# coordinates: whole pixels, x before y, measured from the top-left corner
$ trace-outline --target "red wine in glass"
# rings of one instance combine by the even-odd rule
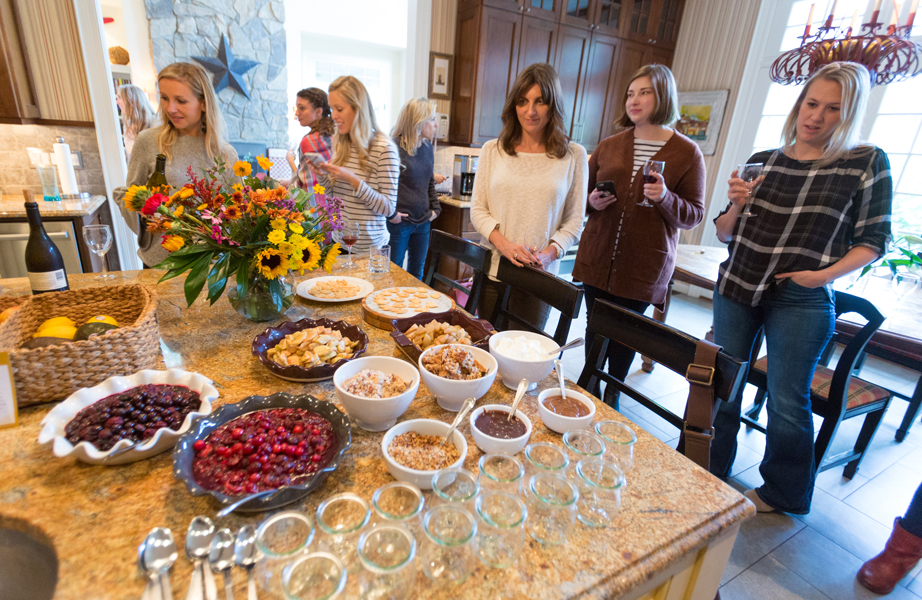
[[[343,238],[343,242],[347,247],[351,248],[358,240],[358,236],[354,235],[344,235]]]
[[[352,223],[346,223],[340,232],[340,239],[343,245],[347,246],[348,254],[348,260],[343,266],[344,268],[349,269],[354,268],[355,264],[352,259],[351,250],[352,247],[358,240],[360,229],[359,223],[354,222]]]
[[[663,161],[647,160],[643,167],[643,176],[645,183],[653,184],[658,182],[658,179],[653,174],[661,174],[664,172],[665,162]],[[646,196],[644,196],[643,201],[637,206],[650,207],[654,206],[648,200]]]

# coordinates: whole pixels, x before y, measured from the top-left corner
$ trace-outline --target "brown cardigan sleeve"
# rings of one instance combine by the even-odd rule
[[[706,173],[702,153],[696,144],[690,140],[683,139],[684,144],[674,158],[670,157],[667,161],[682,161],[690,166],[673,189],[668,189],[665,198],[660,202],[654,203],[664,220],[675,228],[688,230],[694,228],[703,220],[705,213],[704,199],[706,186]]]

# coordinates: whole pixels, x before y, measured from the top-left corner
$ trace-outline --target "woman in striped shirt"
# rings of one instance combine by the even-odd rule
[[[343,217],[349,222],[358,222],[360,226],[359,239],[351,250],[361,253],[371,248],[385,246],[390,241],[385,219],[396,212],[397,193],[400,161],[398,151],[391,139],[381,132],[376,121],[371,99],[364,85],[356,77],[344,76],[335,80],[329,87],[329,101],[337,132],[333,140],[333,160],[318,165],[317,181],[327,189],[327,194],[343,199]]]
[[[679,230],[694,228],[704,217],[705,170],[703,156],[695,143],[671,127],[679,117],[676,84],[668,67],[654,64],[645,66],[634,73],[624,97],[624,114],[616,124],[628,129],[602,141],[589,160],[588,220],[580,242],[573,273],[574,280],[583,281],[587,308],[590,313],[596,299],[602,299],[642,314],[651,303],[663,309],[674,266]],[[607,354],[609,374],[623,381],[628,373],[635,353],[622,345],[611,343]],[[642,169],[648,159],[663,161],[666,168],[650,183],[645,182]],[[604,401],[617,408],[617,394],[608,387]],[[587,339],[591,342],[594,332],[587,329]],[[653,206],[640,204],[645,197]],[[596,190],[597,184],[610,191]]]

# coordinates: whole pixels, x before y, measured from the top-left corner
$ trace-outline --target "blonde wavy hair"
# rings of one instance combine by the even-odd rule
[[[401,109],[395,126],[391,134],[392,138],[399,138],[399,144],[410,156],[414,156],[422,142],[421,135],[423,125],[430,120],[435,118],[437,106],[435,102],[423,97],[419,97],[408,101]]]
[[[228,159],[230,148],[226,138],[226,129],[213,87],[205,70],[201,66],[180,62],[168,65],[158,73],[158,83],[165,78],[186,84],[202,105],[204,116],[203,130],[205,137],[205,146],[209,158],[213,160],[218,156]],[[158,150],[170,159],[172,146],[179,136],[179,131],[171,122],[165,113],[161,102],[158,114],[162,121],[163,125],[158,136]]]
[[[134,138],[142,131],[155,126],[157,121],[157,116],[153,110],[144,91],[140,87],[130,84],[125,84],[118,87],[117,94],[124,104],[125,133]]]
[[[872,146],[859,146],[858,142],[868,102],[871,84],[868,70],[861,64],[850,62],[835,62],[825,66],[810,77],[791,110],[783,127],[782,137],[785,148],[792,148],[796,140],[797,122],[801,107],[813,83],[820,79],[836,82],[841,86],[840,119],[826,145],[820,158],[815,161],[818,167],[826,166],[846,156],[865,153],[872,150]]]
[[[349,132],[344,134],[337,132],[333,138],[333,158],[331,163],[341,167],[347,163],[352,149],[354,147],[361,167],[364,168],[370,158],[369,149],[372,140],[378,137],[384,137],[377,123],[371,99],[364,85],[356,78],[352,76],[341,76],[331,83],[328,93],[336,92],[341,95],[343,99],[356,113]]]

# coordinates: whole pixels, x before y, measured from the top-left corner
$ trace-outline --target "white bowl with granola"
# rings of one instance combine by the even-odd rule
[[[424,490],[431,490],[433,476],[438,470],[462,466],[467,454],[468,446],[463,434],[456,429],[444,446],[439,445],[451,426],[447,423],[431,419],[412,419],[396,425],[385,433],[382,440],[382,452],[389,471],[395,479],[413,484]]]
[[[420,381],[419,373],[413,365],[403,360],[384,356],[370,356],[353,360],[341,366],[334,374],[333,381],[338,399],[346,411],[360,428],[370,431],[383,431],[393,426],[397,419],[406,412],[417,393]]]
[[[495,358],[487,351],[471,346],[455,344],[450,344],[430,347],[420,355],[418,362],[422,381],[436,397],[438,403],[443,409],[454,412],[459,411],[465,399],[472,396],[476,400],[485,395],[492,385],[497,374],[498,364]]]

